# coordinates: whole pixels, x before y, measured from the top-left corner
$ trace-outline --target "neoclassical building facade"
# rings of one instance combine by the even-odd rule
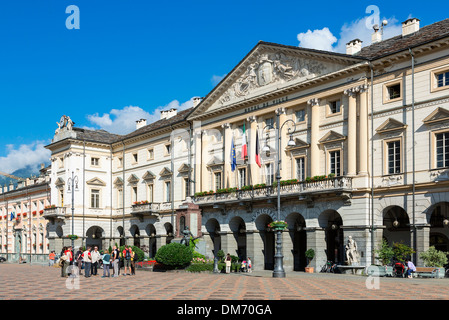
[[[349,42],[345,54],[260,42],[227,75],[206,97],[196,99],[193,108],[179,112],[172,110],[162,111],[160,120],[149,124],[143,119],[136,119],[136,131],[124,136],[74,127],[69,117],[63,118],[48,149],[52,151],[50,181],[52,208],[45,210],[50,248],[59,249],[67,242],[65,236],[74,232],[79,238],[74,245],[98,245],[102,247],[123,243],[139,245],[151,256],[165,243],[179,240],[185,227],[202,239],[197,250],[212,258],[218,249],[243,258],[250,256],[257,269],[274,269],[275,235],[267,224],[279,219],[287,222],[288,227],[282,234],[284,269],[301,272],[306,266],[305,251],[311,247],[317,254],[312,263],[318,270],[329,260],[344,264],[345,260],[345,243],[350,235],[357,242],[361,266],[376,263],[374,251],[385,238],[389,243],[402,242],[416,249],[415,260],[420,263],[419,254],[432,245],[447,252],[449,247],[449,19],[419,28],[419,19],[409,19],[403,23],[403,34],[383,40],[375,29],[372,44],[363,47],[359,39]],[[278,177],[281,182],[279,196],[277,185]]]

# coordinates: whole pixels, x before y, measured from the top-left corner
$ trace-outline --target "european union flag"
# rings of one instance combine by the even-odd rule
[[[236,162],[236,154],[234,142],[234,137],[232,138],[231,147],[231,168],[232,172],[234,172],[236,168],[237,163]]]
[[[13,212],[11,212],[10,219],[10,221],[14,220],[15,216],[15,213]]]

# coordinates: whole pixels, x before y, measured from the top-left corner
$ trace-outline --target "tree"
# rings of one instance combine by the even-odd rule
[[[381,263],[382,265],[386,265],[391,262],[392,257],[393,259],[394,253],[393,248],[390,247],[385,239],[383,239],[380,248],[377,250],[375,250],[376,256],[377,254],[376,259],[378,259]]]
[[[415,253],[415,251],[413,249],[406,245],[401,242],[402,243],[394,243],[393,246],[393,250],[395,259],[399,261],[404,262],[405,260],[406,259],[410,258],[413,253]]]

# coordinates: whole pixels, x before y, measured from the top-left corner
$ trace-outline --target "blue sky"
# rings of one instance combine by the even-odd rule
[[[50,142],[58,121],[62,115],[70,115],[76,126],[97,129],[102,128],[119,133],[130,129],[141,115],[153,120],[161,109],[173,106],[180,109],[190,107],[192,97],[206,95],[222,77],[226,74],[261,40],[296,46],[305,46],[341,51],[347,41],[357,38],[369,37],[371,30],[365,27],[365,20],[375,12],[366,12],[367,6],[376,5],[380,19],[387,18],[386,38],[400,31],[400,23],[410,17],[418,17],[423,26],[449,17],[449,4],[444,1],[433,1],[431,6],[426,1],[378,2],[356,1],[215,1],[189,0],[168,2],[145,0],[88,0],[16,0],[0,2],[0,105],[2,112],[0,119],[0,171],[11,172],[26,165],[48,161],[49,153],[42,147]],[[65,11],[70,4],[79,7],[80,29],[66,29],[66,19],[71,15]]]

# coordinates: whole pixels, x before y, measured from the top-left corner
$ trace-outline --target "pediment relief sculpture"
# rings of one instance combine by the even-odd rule
[[[267,52],[260,54],[254,58],[252,63],[249,64],[245,71],[221,97],[219,101],[222,105],[236,98],[245,97],[253,90],[273,83],[285,83],[293,80],[300,79],[304,80],[318,76],[326,72],[326,67],[322,62],[315,60],[305,59],[297,57],[291,57],[279,52]]]

